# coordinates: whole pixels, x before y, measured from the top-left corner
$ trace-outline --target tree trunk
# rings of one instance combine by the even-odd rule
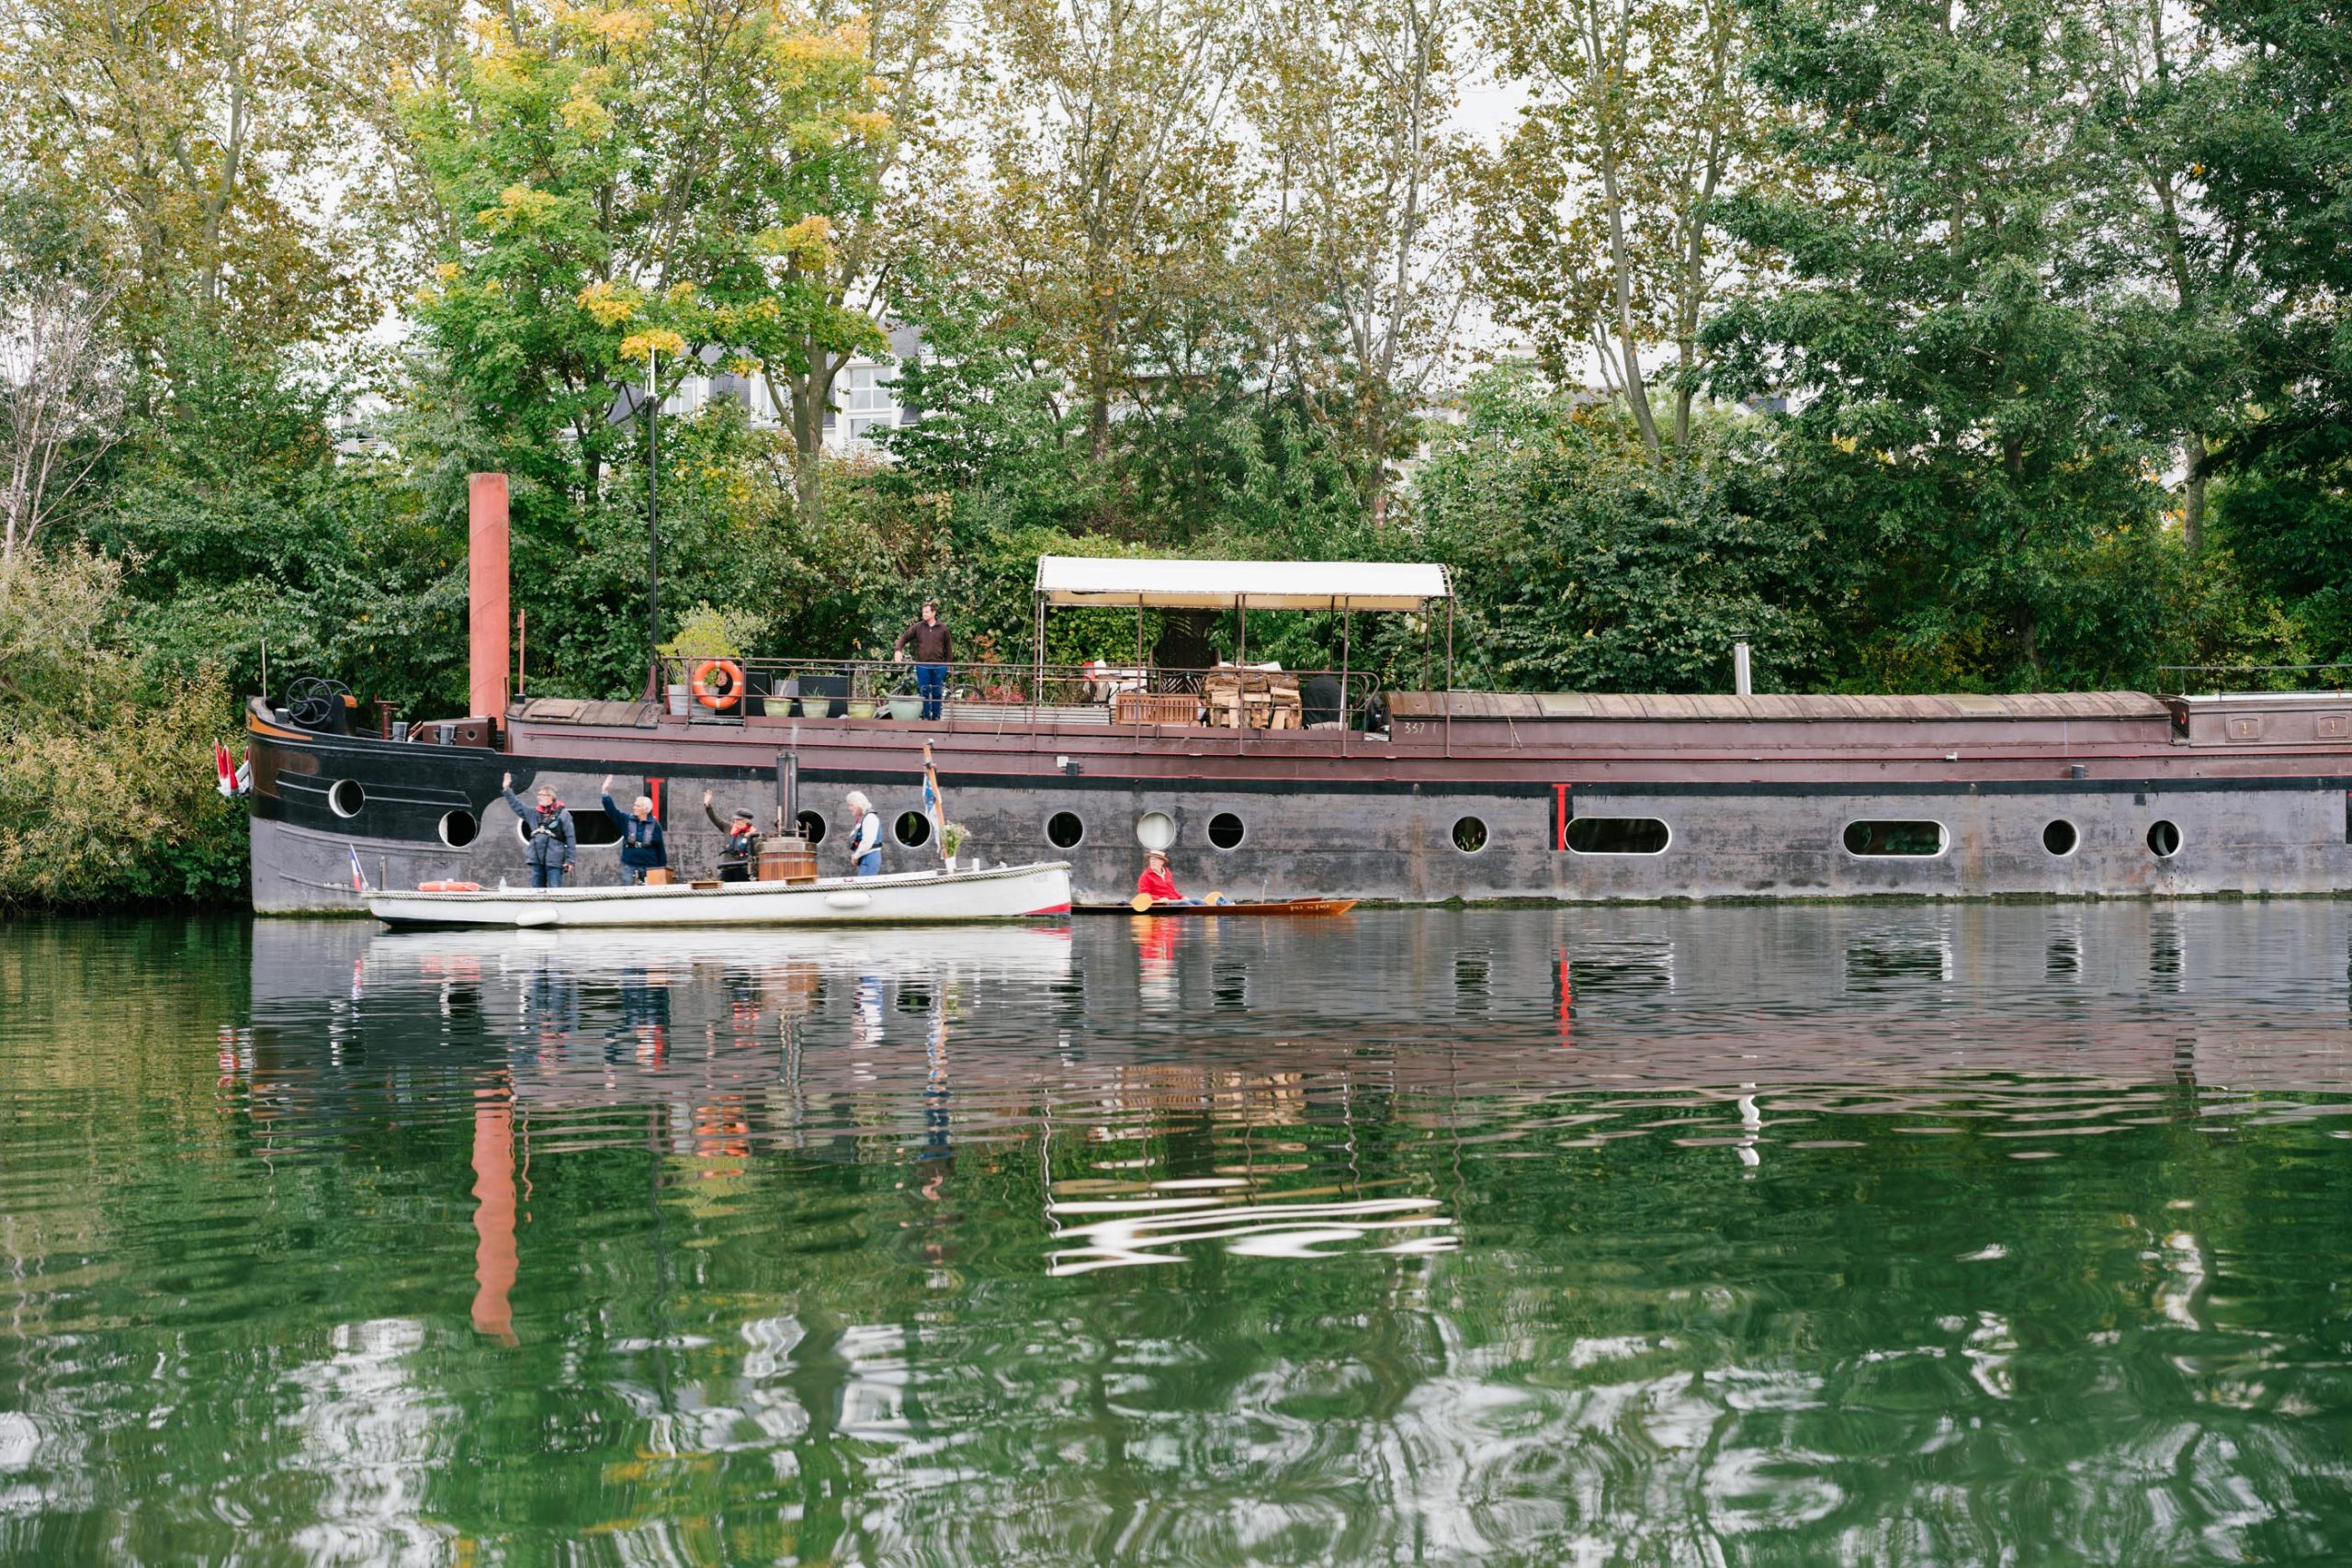
[[[844,360],[814,343],[805,344],[806,360],[810,367],[806,373],[789,373],[779,378],[771,372],[764,377],[771,402],[790,432],[794,444],[793,483],[796,509],[804,525],[813,525],[821,521],[823,512],[822,470],[824,416],[830,405],[831,389]]]
[[[2184,482],[2184,539],[2192,559],[2201,557],[2204,546],[2206,500],[2209,473],[2210,453],[2201,432],[2190,431],[2185,435],[2186,468]]]

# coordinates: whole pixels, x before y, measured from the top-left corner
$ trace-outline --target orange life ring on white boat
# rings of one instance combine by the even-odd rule
[[[714,710],[721,711],[736,706],[741,700],[745,682],[743,671],[732,660],[709,658],[698,665],[692,677],[692,690],[697,700]],[[714,674],[724,676],[726,682],[725,687],[714,689],[709,680]]]

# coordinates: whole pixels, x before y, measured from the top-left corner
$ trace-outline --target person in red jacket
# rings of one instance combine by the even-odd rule
[[[1198,900],[1185,897],[1175,886],[1169,873],[1169,859],[1164,851],[1155,849],[1148,852],[1147,866],[1138,878],[1137,892],[1151,898],[1154,902],[1184,905],[1197,904]]]

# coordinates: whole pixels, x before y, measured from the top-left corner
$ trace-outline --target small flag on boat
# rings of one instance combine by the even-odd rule
[[[923,813],[930,824],[933,840],[938,844],[943,860],[946,854],[944,829],[945,826],[944,813],[930,745],[926,742],[924,750]]]
[[[353,891],[356,894],[364,894],[367,889],[363,870],[355,847],[351,847],[348,851],[350,858]]]
[[[212,749],[216,773],[216,791],[225,798],[233,799],[241,798],[251,792],[251,760],[238,763],[227,746],[216,740]]]

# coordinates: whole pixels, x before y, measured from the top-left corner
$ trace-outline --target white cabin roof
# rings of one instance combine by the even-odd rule
[[[1035,593],[1049,604],[1194,609],[1246,608],[1295,610],[1415,611],[1452,596],[1446,569],[1435,563],[1238,561],[1043,556],[1037,562]]]

